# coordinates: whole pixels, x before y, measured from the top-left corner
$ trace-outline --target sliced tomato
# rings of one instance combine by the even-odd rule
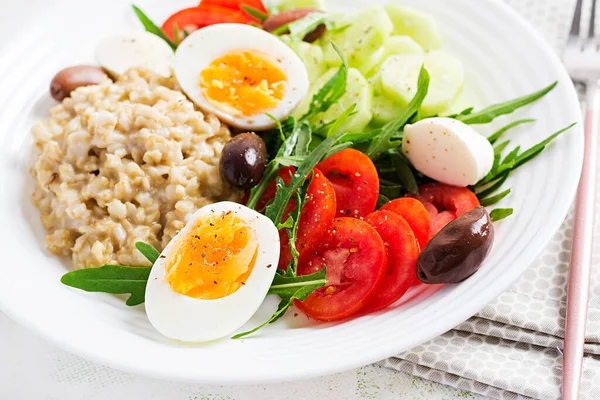
[[[266,8],[261,0],[202,0],[199,5],[200,6],[212,5],[227,8],[238,11],[241,10],[241,5],[246,5],[255,9],[265,14],[269,14]]]
[[[429,238],[433,237],[444,227],[450,222],[459,216],[471,210],[479,205],[479,200],[473,192],[464,187],[458,187],[440,183],[432,183],[419,186],[419,195],[415,198],[423,203],[430,215],[431,223]]]
[[[429,239],[431,226],[431,221],[430,214],[424,205],[419,200],[412,198],[407,197],[403,198],[399,198],[391,201],[382,206],[380,210],[385,210],[393,212],[403,217],[411,228],[421,249],[425,247]]]
[[[326,265],[327,284],[311,293],[303,302],[295,301],[296,306],[308,316],[319,320],[330,321],[342,319],[359,311],[367,304],[375,293],[383,279],[387,265],[385,245],[375,229],[365,221],[353,218],[335,218],[329,235],[325,237],[316,252],[308,259],[299,264],[298,274],[305,274],[312,273],[322,269]]]
[[[252,20],[244,13],[227,8],[213,5],[203,5],[205,6],[194,7],[181,10],[174,14],[166,20],[162,27],[163,32],[172,40],[175,40],[174,34],[176,26],[180,35],[180,40],[183,36],[183,31],[190,33],[198,29],[208,26],[221,23],[235,23],[246,24]]]
[[[331,182],[335,190],[338,210],[337,216],[355,217],[357,218],[364,217],[375,210],[379,194],[379,179],[376,168],[370,158],[360,151],[353,149],[346,149],[337,153],[318,164],[317,166]]]
[[[439,212],[445,210],[453,212],[458,217],[480,205],[478,199],[474,193],[467,188],[453,186],[441,183],[431,183],[419,186],[419,196],[413,196],[424,203],[428,202],[434,205]]]
[[[321,171],[316,168],[311,176],[312,180],[307,192],[308,200],[301,211],[297,234],[296,247],[301,257],[310,252],[319,244],[329,229],[336,212],[336,200],[334,188]],[[291,251],[289,247],[289,236],[284,228],[280,232],[280,253],[279,268],[284,270],[292,259]],[[276,189],[275,182],[271,182],[257,203],[257,209],[262,210],[275,195]],[[295,171],[294,167],[281,168],[278,174],[287,185],[290,181],[292,176]],[[291,199],[283,213],[282,221],[286,220],[291,212],[295,210],[296,204],[295,200]]]
[[[386,307],[399,300],[402,296],[416,280],[416,264],[419,253],[419,246],[411,228],[405,219],[396,213],[385,210],[378,210],[368,215],[365,219],[378,233],[382,239],[386,248],[387,256],[387,262],[383,281],[363,311],[368,312],[375,311]]]

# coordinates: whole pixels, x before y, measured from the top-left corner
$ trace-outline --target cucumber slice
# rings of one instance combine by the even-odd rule
[[[386,41],[384,45],[386,56],[401,54],[424,54],[424,49],[413,39],[409,36],[405,35],[400,35],[398,36],[390,36]]]
[[[391,36],[386,39],[384,46],[371,55],[368,61],[361,65],[360,69],[368,78],[378,72],[382,63],[391,55],[404,54],[423,54],[425,53],[422,47],[411,38],[405,35],[399,36]]]
[[[319,126],[337,119],[342,112],[353,104],[356,104],[355,114],[348,118],[348,120],[340,127],[340,131],[355,132],[361,132],[367,125],[372,117],[372,98],[371,89],[367,81],[361,73],[356,68],[348,68],[346,94],[326,112],[318,114],[311,120],[312,124]],[[294,116],[298,118],[305,114],[309,109],[312,98],[318,91],[336,72],[338,68],[333,68],[328,71],[312,84],[307,95],[303,101],[294,112]]]
[[[372,105],[373,120],[369,123],[375,127],[380,127],[393,120],[399,117],[405,108],[396,101],[384,94],[381,87],[380,73],[377,73],[367,80],[370,83],[373,94]]]
[[[325,62],[330,66],[337,66],[341,64],[339,57],[333,48],[330,44],[331,41],[335,42],[347,58],[350,67],[354,67],[364,72],[363,64],[373,64],[370,60],[375,52],[383,46],[385,39],[389,36],[393,29],[392,23],[385,10],[382,6],[375,6],[358,13],[352,14],[341,18],[336,25],[340,27],[348,27],[340,31],[333,33],[329,32],[322,38],[322,42],[325,46],[324,50]]]
[[[282,0],[275,6],[279,12],[284,11],[297,9],[302,8],[312,8],[321,10],[325,11],[326,9],[325,1],[321,0]]]
[[[394,35],[407,35],[411,37],[423,47],[427,51],[439,48],[441,41],[441,37],[436,23],[432,16],[421,12],[409,7],[393,4],[388,4],[385,8],[394,26]]]
[[[280,37],[302,60],[308,73],[309,82],[313,82],[320,77],[326,72],[327,68],[325,65],[323,60],[324,56],[322,48],[320,46],[301,41],[290,40],[287,35]]]
[[[429,90],[421,109],[421,113],[425,116],[435,115],[449,108],[460,93],[464,82],[464,72],[460,61],[446,52],[437,50],[424,55],[398,55],[390,56],[382,65],[380,70],[381,76],[382,91],[387,95],[397,101],[403,106],[407,105],[416,93],[418,76],[421,66],[424,65],[430,76]]]

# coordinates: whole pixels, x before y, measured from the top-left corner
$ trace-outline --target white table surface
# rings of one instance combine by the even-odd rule
[[[0,399],[21,400],[64,400],[79,399],[94,400],[98,399],[125,400],[139,399],[156,400],[238,400],[260,399],[286,400],[326,398],[334,400],[370,399],[393,400],[405,399],[416,400],[484,399],[478,396],[375,366],[369,366],[346,372],[307,381],[245,387],[201,386],[154,380],[115,371],[109,368],[89,362],[55,347],[19,326],[0,311]],[[51,7],[52,0],[0,0],[0,52],[20,20],[31,14],[43,13],[44,7]],[[570,6],[572,2],[568,0],[560,0],[555,2]],[[526,3],[532,0],[514,1],[508,3]]]

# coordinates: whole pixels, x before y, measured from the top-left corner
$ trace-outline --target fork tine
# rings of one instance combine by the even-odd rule
[[[581,18],[582,10],[582,6],[583,0],[577,0],[577,2],[573,18],[569,35],[571,37],[578,37],[580,33]]]
[[[596,0],[592,0],[591,13],[591,14],[589,25],[588,39],[593,39],[595,35],[595,24],[596,4]]]

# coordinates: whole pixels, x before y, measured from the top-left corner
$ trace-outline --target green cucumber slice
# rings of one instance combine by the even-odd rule
[[[395,100],[405,107],[416,94],[418,77],[421,66],[424,65],[430,76],[429,90],[420,110],[424,117],[439,114],[450,107],[460,93],[464,82],[464,72],[461,62],[453,56],[443,51],[437,50],[424,55],[398,55],[390,56],[382,65],[380,70],[382,90],[386,95]]]
[[[394,26],[393,35],[407,35],[411,37],[427,51],[439,48],[441,41],[441,36],[434,18],[430,15],[421,12],[412,8],[395,4],[388,4],[385,8]]]

